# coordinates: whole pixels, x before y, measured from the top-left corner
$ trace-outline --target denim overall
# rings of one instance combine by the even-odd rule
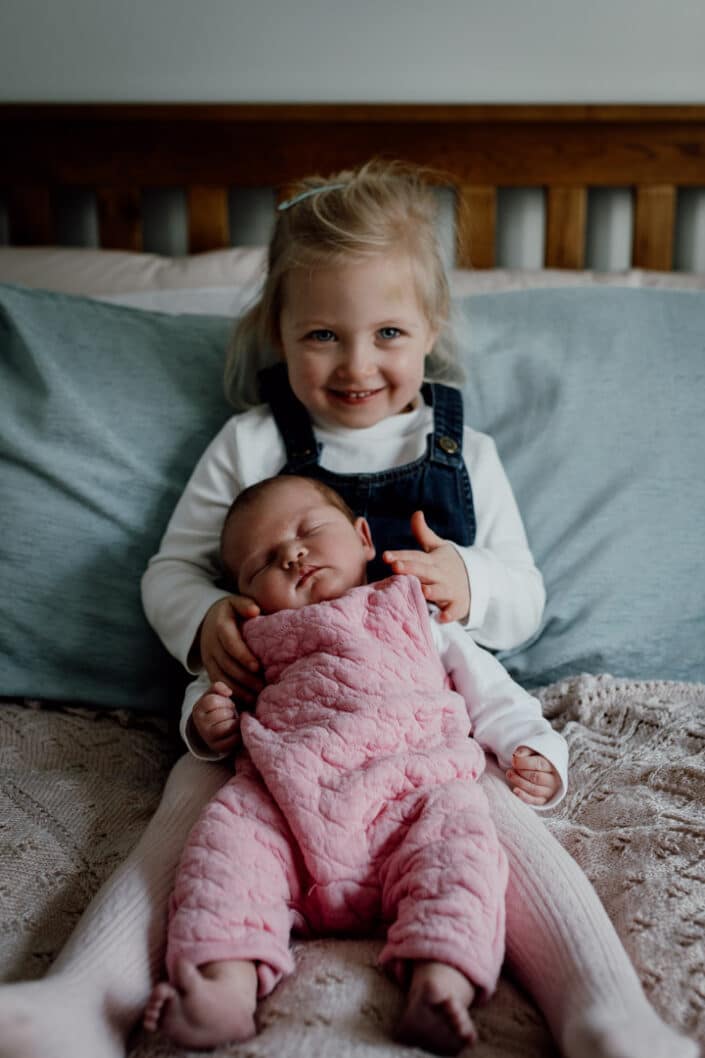
[[[420,549],[410,530],[410,517],[416,509],[422,510],[431,529],[441,537],[467,547],[475,541],[476,523],[471,484],[462,455],[463,412],[461,395],[457,390],[437,383],[425,383],[422,390],[424,398],[434,409],[434,432],[427,437],[427,453],[413,462],[378,473],[336,474],[319,465],[320,447],[316,441],[308,411],[295,396],[289,384],[286,365],[282,363],[261,371],[259,381],[262,398],[269,404],[286,447],[287,461],[279,474],[294,474],[317,479],[337,491],[356,514],[368,519],[377,556],[368,566],[368,578],[373,581],[389,576],[391,571],[380,557],[386,549]]]

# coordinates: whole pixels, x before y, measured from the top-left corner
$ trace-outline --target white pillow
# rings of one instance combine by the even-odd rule
[[[705,289],[705,274],[678,272],[658,272],[639,269],[632,269],[619,272],[601,272],[586,270],[545,269],[535,270],[507,269],[471,270],[455,269],[449,275],[452,293],[456,298],[474,294],[499,293],[515,290],[585,286],[653,287],[667,289]]]
[[[148,290],[174,290],[208,288],[252,287],[261,279],[267,254],[263,247],[236,248],[176,258],[134,252],[55,247],[35,247],[27,248],[1,247],[0,252],[0,283],[11,283],[59,292],[89,296],[125,294]]]
[[[0,247],[0,282],[87,296],[114,303],[171,314],[190,314],[236,316],[254,299],[262,283],[266,261],[266,247],[234,248],[195,255],[172,258],[153,254],[83,248],[43,247],[22,248]],[[493,269],[489,270],[454,269],[449,274],[453,297],[537,288],[588,286],[598,285],[679,289],[705,289],[705,275],[689,273],[663,273],[639,270],[609,273],[552,269],[532,270]]]

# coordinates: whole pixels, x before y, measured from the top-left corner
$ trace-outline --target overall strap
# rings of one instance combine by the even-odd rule
[[[282,362],[261,370],[258,374],[258,382],[261,397],[271,408],[277,427],[286,447],[288,472],[305,474],[307,468],[317,464],[319,452],[310,417],[307,410],[294,394],[290,386],[286,364]]]
[[[432,404],[434,427],[428,454],[433,463],[452,467],[457,466],[462,462],[463,434],[463,408],[462,395],[458,389],[438,383],[425,383],[424,388],[424,396]]]

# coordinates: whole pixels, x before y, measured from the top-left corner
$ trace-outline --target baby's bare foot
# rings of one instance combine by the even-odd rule
[[[464,975],[454,968],[445,964],[434,962],[419,962],[415,965],[405,1010],[397,1031],[399,1041],[443,1055],[456,1055],[465,1045],[473,1045],[477,1039],[477,1034],[468,1009],[474,997],[474,988]]]
[[[144,1013],[144,1027],[151,1032],[160,1029],[178,1045],[198,1049],[214,1047],[227,1042],[241,1042],[257,1034],[254,1018],[257,994],[257,972],[253,963],[241,961],[216,962],[197,967],[185,960],[179,960],[176,964],[173,983],[161,982],[153,990]]]

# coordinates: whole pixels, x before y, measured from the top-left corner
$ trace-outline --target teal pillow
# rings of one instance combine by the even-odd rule
[[[142,615],[139,580],[198,457],[229,414],[221,386],[223,358],[232,323],[221,317],[173,316],[119,307],[77,297],[0,286],[0,496],[0,584],[4,608],[0,627],[0,694],[157,711],[169,704],[178,713],[181,689],[180,666],[168,656]]]
[[[516,677],[532,687],[582,670],[643,678],[705,679],[705,581],[701,537],[705,516],[705,293],[584,287],[471,296],[458,302],[466,375],[466,421],[494,436],[516,493],[549,596],[543,627],[531,643],[501,656]],[[221,317],[169,316],[38,291],[0,286],[0,488],[0,583],[5,607],[0,629],[0,693],[152,710],[178,704],[183,676],[144,621],[139,595],[139,578],[198,457],[230,413],[221,393],[222,362],[232,323]]]
[[[493,435],[516,494],[537,563],[544,574],[548,599],[541,632],[523,648],[499,655],[516,678],[534,687],[579,672],[608,672],[616,676],[705,681],[705,293],[609,287],[536,290],[464,298],[458,306],[467,377],[464,389],[467,423]]]

